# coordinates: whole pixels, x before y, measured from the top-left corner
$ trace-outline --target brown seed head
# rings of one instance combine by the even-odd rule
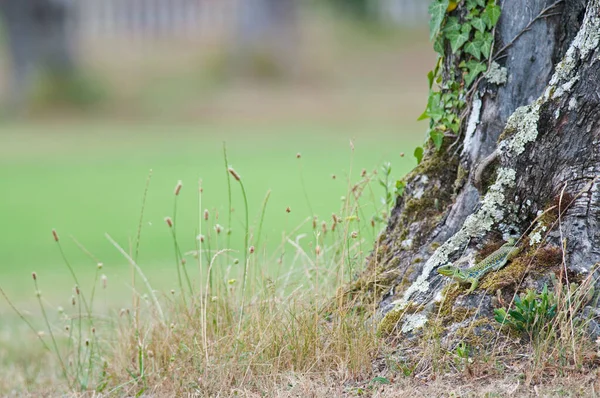
[[[218,224],[217,223],[214,227],[215,230],[217,234],[220,234],[222,230],[222,226],[221,226]]]
[[[76,300],[75,296],[72,296],[72,301],[71,301],[73,306],[77,305],[76,304]]]
[[[67,324],[65,327],[65,331],[67,331],[67,333],[70,329],[70,328]]]
[[[183,267],[186,263],[186,259],[182,258],[181,260],[181,264]]]
[[[52,234],[55,241],[58,242],[59,240],[58,234],[57,233],[55,229],[52,229]]]
[[[286,207],[286,213],[290,213],[291,212],[291,208],[289,207],[290,206]]]
[[[105,290],[107,286],[107,276],[103,274],[101,277],[102,285],[102,286]]]
[[[375,220],[373,217],[371,220],[371,225],[374,229],[375,225]]]
[[[204,212],[204,219],[206,222],[209,218],[209,213],[208,209],[205,209]]]
[[[296,154],[296,158],[299,159],[301,158],[301,154],[299,152]]]
[[[400,157],[404,157],[405,156],[404,152],[401,152],[400,155]]]
[[[255,247],[254,246],[250,246],[249,251],[250,254],[253,254],[255,250]]]
[[[201,243],[204,243],[205,237],[204,239],[204,235],[198,235],[197,238]]]
[[[361,177],[365,177],[367,173],[366,169],[363,169],[361,173]]]
[[[321,253],[321,247],[317,245],[315,249],[315,252],[318,257]]]
[[[351,234],[351,237],[354,239],[358,237],[358,233],[357,231],[353,231]]]
[[[32,277],[35,282],[37,280],[37,276],[36,272],[32,272]]]
[[[165,219],[164,219],[167,225],[172,228],[173,226],[173,222],[171,218],[169,217],[165,217]]]
[[[177,183],[177,184],[174,191],[175,196],[178,196],[182,187],[182,182],[180,179]]]
[[[333,175],[331,176],[334,181],[336,179],[336,175],[335,174],[331,174]]]
[[[228,170],[231,175],[238,181],[242,180],[241,179],[241,177],[239,175],[233,168],[229,167]]]
[[[88,346],[89,346],[89,339],[86,339],[85,341],[85,345]]]
[[[78,286],[76,284],[75,289],[75,291],[77,295],[80,295],[80,290]]]
[[[323,234],[325,235],[327,232],[327,225],[325,221],[323,221],[321,225]]]
[[[317,217],[315,217],[317,216],[313,217],[312,226],[313,230],[317,228]]]
[[[91,331],[93,335],[94,333],[95,335],[96,330],[95,327],[92,327]]]

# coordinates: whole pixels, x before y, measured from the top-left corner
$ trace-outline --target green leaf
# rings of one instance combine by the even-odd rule
[[[436,129],[432,129],[429,134],[437,150],[439,151],[443,143],[444,134],[440,131]]]
[[[443,56],[444,54],[444,48],[443,41],[443,37],[439,36],[438,36],[434,42],[433,47],[434,51],[440,55]]]
[[[424,120],[429,118],[429,116],[427,112],[427,108],[417,119],[417,121],[419,121]]]
[[[434,122],[438,122],[443,116],[445,112],[441,104],[441,92],[434,92],[430,94],[428,100],[427,111],[426,109],[427,114]]]
[[[414,152],[414,155],[417,160],[417,163],[420,164],[422,160],[424,152],[423,148],[421,147],[417,147]]]
[[[509,313],[512,318],[520,322],[526,323],[526,320],[521,313],[517,312],[518,311],[511,310]]]
[[[452,32],[456,32],[461,30],[461,25],[459,21],[458,17],[452,16],[453,17],[448,17],[446,21],[442,30],[442,32],[447,33]]]
[[[402,180],[397,180],[395,185],[396,187],[396,192],[398,196],[402,196],[404,192],[406,185]]]
[[[378,382],[376,383],[385,384],[391,384],[390,380],[384,377],[377,376],[379,377],[375,377],[370,381],[373,383]]]
[[[449,0],[435,0],[429,5],[430,23],[429,21],[430,33],[430,40],[436,38],[440,30],[440,28],[445,17],[447,8],[449,4]]]
[[[478,18],[474,18],[471,22],[471,24],[474,28],[483,33],[486,29],[486,25],[485,20],[484,22],[482,18],[476,17]]]
[[[482,35],[481,40],[481,52],[485,59],[489,59],[491,52],[493,40],[493,37],[491,33],[487,32],[486,32]],[[476,32],[476,35],[481,33],[480,32]]]
[[[465,77],[465,85],[467,88],[473,83],[480,73],[484,72],[488,69],[486,64],[472,60],[467,63],[467,67],[468,71]]]
[[[471,29],[471,25],[465,24],[460,31],[455,31],[447,33],[446,36],[450,43],[453,53],[456,53],[469,39]]]
[[[473,40],[469,42],[464,46],[464,51],[469,54],[473,55],[477,60],[481,60],[481,43],[475,40]]]
[[[432,88],[435,76],[433,71],[429,71],[427,75],[428,81],[428,86],[431,91],[431,87]]]
[[[490,29],[494,27],[497,23],[500,17],[501,13],[501,8],[497,5],[493,3],[490,3],[486,6],[484,14],[486,17],[486,21],[488,24],[488,28]]]
[[[467,5],[467,9],[470,10],[474,9],[476,6],[485,7],[485,0],[467,0],[466,5]]]

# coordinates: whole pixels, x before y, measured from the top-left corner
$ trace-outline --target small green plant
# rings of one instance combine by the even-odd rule
[[[530,337],[537,336],[543,328],[547,326],[556,315],[557,305],[557,300],[554,293],[548,291],[547,285],[545,285],[540,294],[531,289],[524,294],[515,296],[514,302],[515,308],[507,311],[505,308],[495,309],[494,312],[496,321],[507,326]]]
[[[462,341],[455,347],[455,362],[457,366],[464,370],[472,362],[472,358],[470,358],[470,348],[466,342]]]

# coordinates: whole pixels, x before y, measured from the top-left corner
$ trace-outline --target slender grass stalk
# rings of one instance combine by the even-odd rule
[[[141,236],[143,223],[148,191],[153,172],[150,168],[147,178],[142,198],[142,202],[135,244],[135,251],[133,257],[134,260],[137,264],[139,253],[139,249],[141,241]],[[136,276],[135,267],[130,265],[130,271],[131,281],[134,293],[132,293],[132,307],[136,316],[136,322],[139,322],[139,297],[135,294],[136,284]]]
[[[70,263],[65,254],[59,239],[57,232],[53,228],[52,233],[55,241],[59,249],[61,256],[69,271],[74,281],[77,286],[81,286],[75,273],[73,268]],[[83,294],[81,297],[85,308],[90,320],[92,319],[91,309],[86,300]]]
[[[238,181],[242,192],[245,209],[245,224],[244,247],[243,249],[244,253],[244,268],[242,286],[241,298],[240,315],[238,327],[238,335],[239,333],[244,312],[245,300],[245,295],[247,282],[248,262],[248,256],[250,248],[249,245],[249,216],[247,195],[245,189],[244,185],[239,175],[233,168],[229,167],[228,169],[229,173],[233,176],[236,181]]]
[[[271,190],[268,190],[263,201],[263,204],[261,210],[259,222],[259,225],[256,236],[256,247],[260,252],[260,241],[262,234],[262,230],[267,204],[269,200],[271,194]]]
[[[227,211],[228,217],[227,232],[226,230],[227,236],[227,248],[231,248],[230,243],[230,237],[232,232],[231,228],[232,212],[232,195],[231,182],[231,178],[229,170],[229,164],[227,155],[226,144],[227,143],[223,142],[223,154],[225,166],[225,172],[227,180],[228,196],[228,207]]]
[[[33,277],[37,300],[39,304],[42,314],[43,318],[45,322],[54,348],[55,354],[63,371],[63,375],[68,382],[70,386],[72,385],[69,379],[68,372],[59,349],[56,339],[53,332],[44,306],[41,297],[41,293],[37,281],[37,275],[33,272]]]
[[[139,266],[127,253],[109,234],[105,233],[105,236],[109,242],[129,261],[130,265],[134,266],[136,270],[142,279],[151,297],[157,312],[162,325],[166,324],[164,314],[155,293],[150,284],[148,280]]]

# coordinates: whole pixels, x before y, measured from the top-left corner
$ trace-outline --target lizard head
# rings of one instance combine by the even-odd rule
[[[465,279],[466,275],[462,270],[457,267],[450,265],[446,265],[438,268],[437,271],[439,274],[456,279]]]

